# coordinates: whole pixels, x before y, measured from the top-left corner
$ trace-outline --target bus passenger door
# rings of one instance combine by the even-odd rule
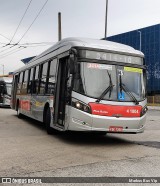
[[[58,74],[57,79],[56,95],[55,100],[55,108],[54,119],[54,123],[59,125],[60,126],[64,126],[65,113],[66,99],[67,84],[68,68],[68,58],[63,58],[59,60]]]

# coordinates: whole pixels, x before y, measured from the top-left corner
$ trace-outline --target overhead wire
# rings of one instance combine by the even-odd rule
[[[17,48],[15,48],[5,53],[1,54],[0,53],[0,57],[9,53],[15,50],[17,50]],[[19,47],[18,46],[18,48],[19,48]]]
[[[5,50],[3,50],[3,52],[9,49],[14,47],[20,43],[20,42],[24,37],[30,29],[40,14],[46,5],[48,1],[49,0],[46,0],[42,7],[35,18],[32,22],[31,24],[23,35],[17,43],[13,44],[11,44],[11,42],[7,44],[4,46],[2,47],[5,47],[9,45],[13,45],[11,47]],[[32,0],[31,0],[25,12],[27,12],[28,9],[30,5]],[[25,13],[24,14],[25,16]],[[12,42],[12,39],[11,40]]]
[[[7,43],[0,42],[1,45],[3,45]]]
[[[20,46],[33,47],[45,46],[49,45],[52,45],[56,42],[40,42],[38,43],[29,43],[17,44]]]
[[[25,13],[24,13],[22,18],[18,26],[17,26],[17,28],[11,40],[6,37],[6,39],[8,39],[10,42],[4,46],[3,47],[9,46],[8,45],[13,45],[8,48],[9,48],[0,52],[1,53],[9,49],[15,47],[15,46],[20,46],[17,49],[13,49],[17,51],[14,51],[12,50],[8,52],[3,55],[3,53],[2,56],[0,56],[0,59],[4,58],[16,52],[17,52],[28,47],[33,47],[33,46],[25,46],[25,44],[19,44],[20,42],[24,37],[30,29],[36,20],[39,16],[42,11],[46,5],[48,1],[48,0],[45,1],[45,2],[40,10],[37,15],[34,19],[26,31],[22,36],[19,41],[16,43],[15,44],[11,44],[12,41],[32,1],[32,0],[30,1],[29,5],[27,7],[26,11],[25,11]],[[42,43],[44,44],[47,45],[47,42],[36,43],[36,44],[42,44]],[[29,45],[29,43],[26,43],[27,45]],[[39,45],[39,46],[44,46],[44,45]],[[37,46],[34,46],[34,47],[38,47],[38,45]],[[51,42],[48,42],[49,45],[50,45],[49,43]],[[32,43],[32,44],[35,44],[35,43]],[[22,47],[21,45],[23,45]],[[8,54],[8,53],[10,53]],[[2,35],[3,36],[3,35]],[[5,37],[5,36],[4,36]],[[18,49],[18,50],[17,50]],[[7,54],[7,55],[6,55]]]
[[[9,50],[14,47],[16,46],[20,46],[24,47],[22,46],[27,47],[37,47],[41,46],[54,45],[52,44],[56,42],[40,42],[38,43],[30,43],[16,44],[10,44],[12,45],[8,48],[1,51],[0,52],[1,53],[5,52],[5,51]],[[11,52],[9,51],[5,53]]]
[[[0,54],[0,59],[8,56],[18,51],[15,51],[20,48],[24,48],[33,47],[42,47],[43,45],[43,47],[48,45],[52,45],[50,44],[46,44],[48,43],[44,44],[40,44],[36,45],[38,44],[32,46],[26,45],[13,45],[16,46],[20,46],[18,48],[14,49],[12,49],[12,50],[5,53],[1,55]],[[9,49],[13,47],[12,45],[10,48],[7,49]],[[2,50],[0,53],[3,52]],[[4,51],[6,51],[5,49]],[[43,42],[42,41],[42,43],[43,43]],[[28,42],[28,44],[29,44],[29,43]],[[35,44],[35,43],[34,42],[34,44]]]
[[[10,41],[10,39],[5,36],[1,34],[0,35],[1,36],[6,39]]]
[[[0,36],[10,41],[11,40],[7,37],[1,34],[0,35]],[[2,43],[2,42],[0,43],[4,45],[4,46],[0,47],[1,48],[5,47],[5,45],[8,43]]]
[[[17,52],[26,48],[27,47],[19,47],[16,51],[9,53],[11,54],[5,55],[0,57],[0,59],[2,59],[12,54]]]
[[[11,40],[6,37],[5,38],[9,40],[9,43],[6,44],[2,47],[5,47],[11,44],[12,41],[19,28],[21,24],[23,19],[24,19],[24,17],[26,14],[32,1],[33,0],[30,0],[30,1],[21,19],[12,37]],[[3,35],[3,37],[4,37],[4,36]]]
[[[16,44],[11,45],[13,46],[7,45],[9,46],[10,46],[10,47],[1,51],[0,52],[1,53],[2,53],[18,45]]]
[[[39,42],[35,43],[23,43],[19,45],[29,45],[42,44],[46,44],[51,45],[55,43],[56,42]]]
[[[25,46],[24,44],[24,46],[28,48],[29,47],[34,47],[32,48],[36,47],[47,46],[49,45],[43,44],[41,45],[37,45],[33,46],[35,45],[31,46]]]
[[[30,0],[30,1],[21,19],[12,37],[10,41],[10,43],[11,43],[17,32],[26,14],[29,8],[32,1],[33,0]]]
[[[33,21],[26,31],[22,36],[20,39],[17,43],[21,43],[20,42],[24,37],[30,29],[40,14],[46,5],[48,1],[49,0],[46,0],[46,1],[43,5],[42,7]]]

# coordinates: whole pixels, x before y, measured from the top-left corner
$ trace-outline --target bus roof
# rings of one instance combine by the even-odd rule
[[[86,38],[80,38],[72,37],[74,38],[69,38],[63,39],[39,55],[34,58],[27,64],[23,67],[15,71],[15,73],[19,71],[21,71],[30,67],[38,63],[42,62],[47,59],[62,53],[67,51],[73,47],[80,47],[98,49],[109,51],[125,53],[139,56],[144,58],[144,54],[141,52],[129,46],[122,44],[105,40],[92,39]]]
[[[54,45],[41,54],[40,55],[40,56],[52,51],[53,51],[60,48],[61,47],[70,46],[70,48],[73,47],[82,47],[98,49],[109,50],[117,52],[121,52],[133,54],[142,55],[143,57],[143,53],[139,51],[134,49],[133,47],[126,45],[110,41],[104,40],[93,39],[85,38],[76,38],[72,37],[74,38],[67,38],[62,40],[58,42]],[[36,59],[35,57],[34,59]]]
[[[13,77],[0,77],[0,82],[11,83],[12,83]]]

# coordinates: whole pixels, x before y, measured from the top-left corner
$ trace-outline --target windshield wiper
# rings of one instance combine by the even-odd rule
[[[122,82],[121,73],[120,75],[120,84],[119,82],[120,88],[120,92],[122,95],[122,91],[123,89],[125,93],[126,92],[135,104],[138,105],[139,103],[137,99],[136,98],[132,93]]]
[[[112,82],[111,76],[108,71],[107,69],[108,77],[109,75],[110,84],[104,91],[96,101],[97,102],[99,103],[108,92],[110,91],[109,98],[110,98],[112,90],[113,90],[113,86],[114,86]]]
[[[137,106],[139,103],[137,99],[136,98],[128,88],[123,84],[122,83],[122,88],[130,97],[131,99],[132,97],[133,103],[134,101]]]

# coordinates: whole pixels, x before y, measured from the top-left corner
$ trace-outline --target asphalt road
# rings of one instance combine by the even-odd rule
[[[160,110],[149,110],[148,113],[146,129],[143,134],[107,134],[106,136],[90,135],[85,135],[81,133],[72,133],[52,135],[47,135],[45,129],[41,123],[25,117],[22,119],[18,119],[15,111],[5,108],[0,108],[0,145],[1,149],[0,156],[0,176],[29,176],[48,177],[52,176],[59,177],[67,177],[65,176],[73,177],[77,176],[92,177],[100,177],[104,176],[111,177],[156,177],[160,176]]]

